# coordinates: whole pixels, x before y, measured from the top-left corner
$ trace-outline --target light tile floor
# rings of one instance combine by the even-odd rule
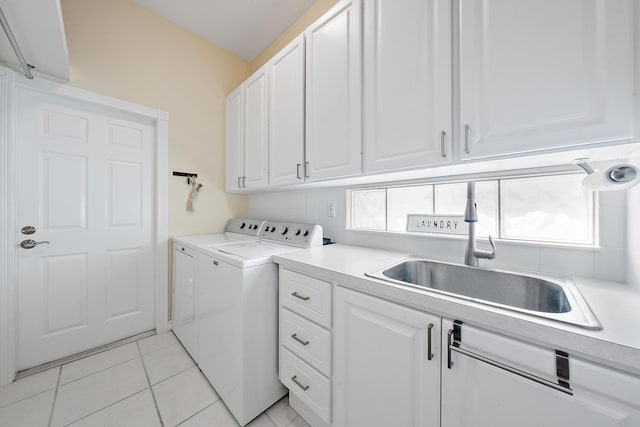
[[[0,427],[36,427],[85,426],[90,427],[123,426],[142,427],[150,426],[219,427],[238,427],[237,423],[222,401],[173,334],[171,332],[146,338],[18,380],[12,384],[0,387]],[[307,423],[288,405],[288,396],[279,401],[249,424],[250,427],[308,427]]]

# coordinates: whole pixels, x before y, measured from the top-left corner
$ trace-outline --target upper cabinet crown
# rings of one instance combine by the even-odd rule
[[[484,0],[460,0],[460,110],[461,160],[567,147],[598,142],[632,139],[634,129],[634,44],[633,0]]]

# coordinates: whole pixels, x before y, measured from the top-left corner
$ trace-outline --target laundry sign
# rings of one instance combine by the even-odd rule
[[[409,214],[407,217],[407,231],[412,232],[445,233],[443,234],[468,234],[468,224],[464,220],[464,216],[440,215],[425,215]]]

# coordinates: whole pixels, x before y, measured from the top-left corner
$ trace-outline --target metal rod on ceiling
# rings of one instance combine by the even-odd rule
[[[10,44],[13,49],[20,64],[20,65],[24,71],[25,75],[29,80],[34,78],[31,71],[32,66],[27,63],[22,53],[12,32],[4,14],[0,7],[0,23],[8,39]]]

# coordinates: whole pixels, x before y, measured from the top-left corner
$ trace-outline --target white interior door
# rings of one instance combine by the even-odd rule
[[[49,241],[29,249],[19,247],[18,278],[18,369],[24,369],[154,328],[153,252],[154,226],[154,127],[143,119],[138,120],[122,113],[98,110],[90,104],[22,89],[17,92],[16,144],[18,148],[18,227],[35,226],[35,234],[18,234],[22,240]]]

